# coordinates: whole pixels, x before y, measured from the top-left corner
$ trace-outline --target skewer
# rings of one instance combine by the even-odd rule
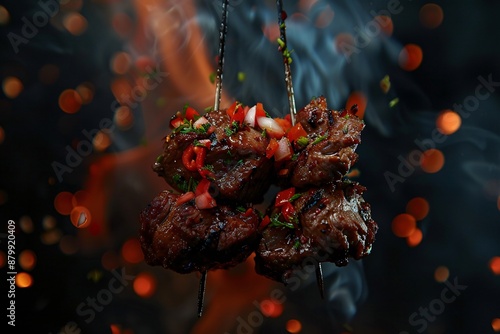
[[[280,37],[278,41],[279,45],[279,50],[282,52],[283,58],[285,77],[285,82],[286,86],[289,105],[291,120],[292,125],[295,125],[295,119],[296,109],[293,86],[290,65],[291,61],[291,57],[290,52],[287,47],[286,30],[285,20],[287,15],[283,9],[283,5],[281,0],[277,0],[278,21],[280,29]]]
[[[228,0],[222,0],[222,15],[219,33],[219,40],[218,61],[218,65],[216,75],[216,86],[214,106],[214,110],[219,110],[221,98],[223,73],[224,57],[225,42],[227,31],[228,2]]]
[[[324,299],[324,282],[323,277],[321,261],[316,264],[316,278],[320,294],[321,298]]]
[[[203,312],[204,297],[206,288],[206,285],[207,271],[203,271],[201,274],[200,283],[199,281],[198,301],[198,317],[201,317]]]
[[[218,59],[218,63],[216,77],[216,86],[214,106],[214,110],[219,110],[220,106],[221,97],[222,91],[223,67],[224,63],[224,56],[225,42],[227,31],[228,2],[230,0],[222,0],[222,15],[219,33],[219,42]],[[204,303],[204,299],[206,287],[207,271],[203,271],[200,278],[198,294],[198,317],[202,317]]]

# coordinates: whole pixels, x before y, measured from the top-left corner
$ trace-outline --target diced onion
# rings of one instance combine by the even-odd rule
[[[244,124],[248,125],[251,127],[255,127],[256,110],[256,106],[252,106],[247,112],[244,120]]]
[[[279,141],[278,144],[279,144],[278,148],[275,153],[274,156],[276,162],[280,162],[279,161],[291,159],[293,152],[289,141],[286,137],[282,137]]]
[[[272,138],[276,138],[278,139],[283,137],[285,133],[283,129],[281,127],[274,119],[267,117],[259,117],[258,119],[257,117],[257,122],[260,128],[267,131],[265,132]]]

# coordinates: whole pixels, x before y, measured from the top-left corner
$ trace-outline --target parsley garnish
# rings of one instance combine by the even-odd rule
[[[321,142],[327,138],[327,134],[326,134],[324,135],[323,135],[315,139],[312,144],[313,145],[317,144]]]
[[[294,229],[294,225],[290,223],[286,222],[283,222],[278,219],[280,214],[274,214],[270,219],[270,226],[275,227],[285,227],[289,228]]]

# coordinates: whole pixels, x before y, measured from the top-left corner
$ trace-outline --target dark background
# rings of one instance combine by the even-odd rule
[[[500,317],[500,277],[490,270],[488,262],[500,253],[500,102],[497,90],[463,121],[461,128],[437,146],[445,155],[445,166],[436,174],[427,174],[418,168],[392,191],[383,176],[387,171],[398,173],[399,158],[418,148],[413,141],[430,138],[439,112],[474,95],[479,76],[500,82],[500,30],[497,25],[500,2],[480,1],[439,1],[444,13],[443,23],[435,29],[424,28],[418,16],[424,1],[401,1],[402,12],[393,16],[394,32],[391,38],[381,36],[348,63],[334,50],[332,40],[337,33],[364,26],[370,17],[369,11],[388,8],[385,1],[335,2],[319,1],[312,4],[308,13],[311,20],[331,6],[336,14],[327,29],[289,25],[289,42],[295,53],[293,69],[298,106],[304,105],[312,95],[326,94],[330,108],[342,108],[351,90],[361,90],[367,94],[369,103],[365,115],[367,125],[359,149],[359,181],[369,189],[364,198],[372,205],[373,216],[380,226],[372,254],[363,261],[363,265],[339,269],[327,267],[329,285],[343,287],[346,296],[333,296],[326,302],[320,301],[316,291],[304,287],[300,293],[288,292],[282,316],[267,319],[253,330],[257,333],[285,333],[285,322],[292,317],[301,321],[304,333],[354,332],[363,333],[493,333],[492,320]],[[142,115],[147,113],[148,104],[132,109],[136,120],[131,130],[114,130],[114,142],[104,153],[92,153],[59,183],[50,163],[66,159],[65,147],[82,139],[82,129],[94,129],[102,118],[114,119],[114,110],[109,107],[115,98],[110,88],[114,76],[109,66],[113,53],[124,49],[134,56],[144,52],[143,44],[154,45],[155,38],[140,29],[138,14],[131,3],[108,1],[83,2],[67,1],[61,12],[77,11],[87,19],[88,27],[82,35],[75,36],[51,24],[41,27],[39,32],[15,54],[8,38],[10,32],[21,33],[24,17],[31,17],[40,9],[35,1],[1,3],[10,13],[9,23],[0,26],[0,80],[10,76],[18,77],[25,88],[14,100],[0,92],[0,125],[6,136],[0,142],[0,214],[3,222],[29,217],[34,225],[34,232],[18,230],[16,236],[17,253],[29,248],[35,252],[38,262],[31,272],[34,282],[30,288],[16,290],[17,328],[46,333],[59,331],[70,321],[75,321],[84,333],[111,333],[110,324],[118,324],[123,332],[146,333],[179,333],[191,331],[196,326],[195,311],[196,277],[173,274],[141,264],[123,265],[132,274],[147,270],[156,275],[162,295],[147,299],[138,297],[129,286],[88,325],[74,311],[81,302],[105,288],[114,275],[101,264],[102,255],[110,250],[119,253],[123,242],[137,235],[136,214],[154,195],[157,188],[146,184],[140,173],[149,171],[150,159],[126,165],[118,163],[100,179],[106,220],[101,223],[107,231],[96,236],[77,230],[66,216],[61,215],[54,209],[54,197],[62,191],[76,192],[89,186],[89,165],[107,156],[120,156],[140,148],[160,151],[159,143],[145,139],[151,131]],[[259,1],[251,3],[234,1],[229,23],[235,28],[229,33],[225,88],[229,94],[250,104],[261,100],[279,116],[285,109],[280,62],[273,45],[253,42],[262,39],[260,25],[275,17],[273,2]],[[414,197],[423,197],[430,203],[430,213],[417,225],[423,230],[423,241],[413,248],[391,232],[391,220],[404,211],[407,202]],[[467,288],[424,326],[410,322],[409,317],[439,299],[446,284],[435,281],[434,272],[440,266],[448,267],[448,282],[456,281]],[[92,82],[95,91],[93,101],[71,116],[63,113],[57,103],[62,90],[78,86],[81,82]],[[217,52],[217,17],[213,2],[198,2],[197,7],[205,41],[212,56]],[[59,233],[73,237],[79,248],[76,253],[69,255],[61,251],[59,243],[44,243],[47,216],[54,217]],[[397,63],[398,50],[407,43],[418,44],[424,52],[420,68],[410,72],[402,70]],[[136,33],[124,35],[113,30],[110,18],[116,12],[127,13]],[[40,69],[48,63],[57,65],[59,72],[50,84],[40,82]],[[390,93],[384,96],[377,86],[384,74],[390,74],[392,84]],[[242,85],[235,80],[237,71],[245,71],[247,78]],[[286,9],[289,15],[302,7],[287,2]],[[400,101],[393,109],[387,105],[396,96]],[[253,310],[251,306],[241,312],[243,318]],[[235,320],[231,331],[236,333],[239,323]],[[169,78],[173,87],[178,78]]]

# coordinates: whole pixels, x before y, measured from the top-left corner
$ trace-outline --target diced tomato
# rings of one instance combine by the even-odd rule
[[[263,230],[268,224],[269,226],[270,220],[270,219],[268,215],[266,215],[262,220],[259,225],[259,230]]]
[[[179,197],[177,200],[175,205],[178,206],[191,200],[196,197],[194,193],[190,191],[191,192],[187,192]]]
[[[183,118],[178,116],[173,118],[172,118],[170,122],[170,126],[172,129],[176,129],[177,128],[181,125],[183,124]]]
[[[238,104],[238,105],[234,111],[233,115],[230,117],[231,121],[231,123],[233,122],[237,122],[241,125],[243,122],[245,118],[245,111],[241,104]]]
[[[196,120],[194,119],[200,116],[200,115],[195,109],[189,106],[186,109],[185,114],[185,118],[189,120]]]
[[[273,138],[272,137],[267,147],[266,148],[266,156],[269,160],[272,156],[273,157],[279,146],[279,144],[277,140]]]
[[[285,137],[282,137],[278,143],[279,145],[274,155],[275,161],[278,162],[291,159],[293,155],[293,151],[290,144],[289,140]]]
[[[287,138],[291,141],[290,142],[296,141],[298,138],[303,137],[307,137],[307,133],[303,128],[301,124],[302,123],[298,123],[290,129],[287,134]]]
[[[283,137],[285,133],[284,131],[278,123],[274,119],[267,117],[259,117],[261,118],[257,118],[257,122],[260,128],[267,131],[265,132],[272,138],[274,138],[279,139]]]
[[[198,184],[195,190],[195,196],[198,196],[204,193],[208,193],[211,182],[207,179],[202,179]]]
[[[215,200],[208,192],[205,192],[195,197],[195,204],[198,209],[207,209],[212,208],[217,206],[217,204]]]
[[[285,119],[279,118],[275,118],[274,120],[278,123],[283,130],[284,132],[288,132],[292,127],[292,126],[291,122]]]
[[[209,139],[202,139],[198,141],[200,145],[202,145],[208,149],[210,149],[211,145],[211,140]]]
[[[262,117],[266,117],[266,113],[263,107],[263,104],[261,103],[257,103],[256,106],[256,113],[255,117],[258,118]]]
[[[286,120],[291,124],[292,124],[291,117],[291,115],[290,114],[286,114],[284,118]]]
[[[295,220],[296,216],[296,212],[293,206],[290,202],[286,202],[281,208],[281,213],[284,218],[287,222],[292,222]]]
[[[251,216],[253,212],[253,208],[248,208],[244,214],[245,217],[247,217]]]
[[[288,203],[290,199],[295,193],[295,187],[291,187],[291,188],[286,189],[279,192],[276,197],[275,202],[275,206],[278,207],[282,206],[286,203]]]
[[[239,104],[238,101],[236,101],[226,110],[226,114],[227,113],[229,117],[232,117],[235,111],[238,104]]]

